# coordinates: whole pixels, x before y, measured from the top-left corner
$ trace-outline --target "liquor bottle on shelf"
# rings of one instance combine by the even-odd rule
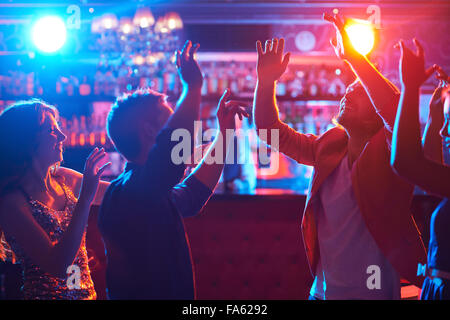
[[[218,63],[218,70],[216,71],[217,79],[217,88],[216,93],[218,94],[222,93],[225,89],[226,88],[225,81],[225,74],[223,70],[222,65],[221,63]]]
[[[94,79],[94,94],[97,95],[97,96],[102,94],[103,92],[103,88],[104,76],[100,68],[98,68],[95,74]]]
[[[322,109],[320,108],[314,108],[313,111],[313,115],[315,122],[316,133],[318,134],[318,135],[322,133],[323,123]]]
[[[306,114],[304,117],[304,127],[305,133],[310,134],[315,134],[317,133],[316,130],[315,122],[313,117],[312,110],[311,108],[307,108],[306,113]]]
[[[243,92],[246,85],[247,80],[246,79],[246,73],[248,72],[245,63],[241,62],[240,62],[238,65],[235,77],[236,80],[237,78],[237,84],[238,90],[239,92]]]
[[[91,93],[91,87],[89,83],[88,84],[87,76],[83,76],[83,78],[82,82],[79,87],[79,94],[82,96],[89,96]]]
[[[213,62],[211,65],[210,72],[210,81],[208,91],[210,95],[214,95],[218,93],[218,80],[217,63]]]
[[[115,92],[116,83],[116,79],[111,68],[109,66],[104,76],[104,94],[108,96],[114,96]]]
[[[34,73],[32,72],[26,75],[26,94],[29,96],[33,96],[34,94]]]
[[[56,94],[62,94],[63,92],[63,84],[61,80],[61,77],[58,77],[56,81],[55,88],[55,89]]]
[[[254,90],[256,83],[256,71],[254,67],[251,67],[248,69],[249,71],[245,78],[246,79],[245,83],[245,87],[244,92],[251,94]]]
[[[282,76],[277,83],[276,90],[276,95],[279,96],[283,97],[287,95],[287,91],[286,78]]]
[[[201,95],[204,96],[208,95],[208,86],[209,76],[207,72],[203,72],[203,79],[201,91]]]
[[[303,87],[302,82],[299,78],[295,77],[293,81],[291,81],[289,88],[290,93],[290,97],[295,98],[303,96]]]
[[[307,84],[307,95],[310,97],[314,98],[319,95],[319,86],[316,81],[315,76],[315,70],[311,70],[308,74],[307,79],[306,86]]]
[[[295,129],[293,115],[293,104],[290,102],[286,102],[285,105],[285,117],[284,122],[290,127]]]
[[[67,79],[65,89],[65,95],[70,97],[74,95],[75,87],[75,80],[73,76],[71,75],[70,74],[69,78],[65,78]]]
[[[86,143],[87,130],[86,123],[86,115],[85,117],[84,115],[80,117],[80,131],[78,135],[78,145],[80,146],[84,146]]]
[[[231,66],[228,70],[227,72],[227,76],[229,80],[229,84],[228,85],[232,93],[236,95],[237,94],[239,93],[239,86],[237,78],[239,74],[237,67],[235,62],[232,62]]]
[[[304,131],[304,120],[302,112],[303,105],[302,107],[299,103],[295,102],[294,105],[294,111],[295,109],[294,118],[295,128],[297,132],[303,133]]]

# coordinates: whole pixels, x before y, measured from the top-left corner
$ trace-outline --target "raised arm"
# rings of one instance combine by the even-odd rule
[[[201,100],[201,90],[203,78],[200,68],[194,56],[199,47],[199,44],[194,45],[194,47],[189,39],[185,44],[181,52],[177,50],[176,57],[176,64],[182,84],[182,92],[177,104],[174,112],[171,116],[165,126],[174,129],[187,129],[190,133],[192,145],[194,140],[194,121],[199,120],[199,112]]]
[[[219,126],[218,130],[219,134],[215,138],[211,146],[206,153],[202,160],[192,173],[195,177],[209,188],[214,189],[221,175],[225,160],[231,145],[227,143],[226,139],[228,130],[231,133],[235,134],[235,117],[237,114],[241,121],[244,117],[249,117],[249,114],[244,110],[245,103],[234,100],[228,101],[231,93],[228,88],[224,93],[219,102],[217,114],[218,122]],[[217,151],[224,157],[217,157]],[[221,160],[218,164],[215,159]]]
[[[392,145],[391,164],[398,174],[427,191],[445,197],[450,197],[450,167],[431,161],[425,157],[421,142],[420,134],[419,109],[419,88],[434,71],[434,66],[425,71],[424,64],[424,56],[423,49],[418,41],[414,39],[417,50],[416,55],[411,51],[400,41],[401,56],[400,61],[400,76],[402,84],[402,90],[395,123]]]
[[[197,214],[207,201],[218,182],[224,166],[225,160],[231,146],[226,139],[228,130],[235,135],[235,118],[237,114],[241,121],[245,117],[249,117],[249,115],[242,106],[246,104],[233,100],[228,101],[230,94],[229,88],[224,93],[219,102],[217,116],[219,125],[218,132],[213,142],[200,162],[189,176],[180,184],[174,187],[172,191],[172,198],[179,212],[185,217]]]
[[[331,16],[331,15],[324,13],[324,19],[332,23],[336,30],[336,38],[331,41],[333,47],[337,56],[348,63],[361,82],[371,101],[377,112],[382,118],[387,128],[392,131],[395,118],[395,114],[399,96],[399,90],[375,68],[372,64],[366,57],[355,50],[344,27],[344,23],[338,15]]]
[[[201,100],[201,89],[203,78],[200,68],[194,56],[200,45],[192,46],[191,41],[187,41],[181,51],[176,51],[176,65],[182,85],[182,92],[179,98],[173,114],[169,118],[162,130],[159,132],[154,145],[150,151],[146,164],[146,173],[142,176],[148,183],[150,193],[163,193],[168,192],[178,183],[183,176],[185,169],[185,162],[190,154],[183,154],[183,161],[177,163],[172,157],[174,148],[177,143],[174,139],[174,132],[183,132],[183,140],[186,136],[186,143],[189,143],[190,150],[193,150],[195,133],[194,122],[199,119],[199,112]]]
[[[263,51],[261,42],[257,40],[257,82],[254,97],[254,106],[253,108],[254,118],[257,129],[266,129],[272,127],[270,126],[279,121],[278,109],[276,101],[276,82],[285,71],[289,62],[290,52],[283,56],[284,46],[284,38],[265,41],[265,50]]]
[[[284,123],[280,121],[276,99],[276,82],[285,71],[289,62],[290,53],[283,55],[284,47],[284,38],[276,39],[266,41],[264,52],[261,42],[257,40],[257,82],[254,97],[253,113],[258,136],[270,145],[300,163],[308,165],[314,165],[315,161],[314,156],[315,144],[317,137],[313,135],[299,133]],[[278,133],[278,142],[276,146],[272,139],[272,129]],[[266,130],[266,134],[262,136],[262,130]]]
[[[440,131],[443,126],[444,122],[444,105],[442,97],[441,97],[444,86],[444,82],[441,80],[438,87],[435,90],[431,98],[429,106],[429,114],[427,122],[424,130],[423,137],[423,148],[425,156],[429,159],[435,162],[443,164],[442,136],[440,135]]]

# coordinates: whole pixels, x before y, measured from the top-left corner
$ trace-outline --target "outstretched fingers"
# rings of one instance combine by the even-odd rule
[[[244,117],[248,118],[249,116],[248,112],[245,109],[242,105],[242,103],[237,101],[232,101],[237,103],[227,105],[228,112],[232,114],[233,115],[238,115],[239,119],[242,121]]]
[[[287,70],[286,69],[288,65],[290,60],[290,55],[291,55],[288,51],[284,57],[282,62],[282,66],[283,70]]]
[[[412,51],[406,47],[404,42],[401,38],[401,40],[399,40],[397,44],[394,45],[394,48],[400,49],[401,56],[404,56],[406,54],[412,54]]]
[[[98,176],[96,177],[101,177],[101,176],[105,170],[111,166],[112,164],[112,162],[108,162],[98,169],[98,171],[96,175]]]
[[[344,28],[344,24],[339,15],[335,14],[333,17],[332,15],[328,13],[324,13],[323,15],[323,19],[333,24],[337,31],[341,32]]]
[[[334,16],[335,23],[334,23],[340,32],[341,31],[345,28],[344,27],[345,23],[344,23],[343,19],[341,19],[340,15],[336,14]]]
[[[200,47],[200,44],[198,43],[194,44],[196,45],[191,46],[191,48],[189,54],[189,58],[192,59],[194,58],[194,56]]]
[[[226,101],[227,101],[231,94],[231,92],[227,87],[224,92],[220,99],[219,100],[217,111],[219,114],[219,112],[223,112],[223,108],[224,109],[226,105]]]
[[[100,161],[105,158],[106,154],[106,153],[103,148],[91,159],[91,164],[92,168],[95,168]]]
[[[450,81],[450,78],[443,69],[443,68],[438,65],[434,65],[436,66],[437,75],[436,73],[436,78],[442,82],[442,86],[446,86]]]
[[[175,54],[176,56],[176,67],[179,68],[181,67],[181,52],[178,50],[177,49]]]
[[[278,54],[282,57],[284,53],[284,50],[285,42],[284,38],[280,38],[278,42],[277,50],[277,54]]]
[[[263,51],[262,44],[260,40],[257,40],[256,42],[256,46],[257,52],[259,57],[263,55]]]
[[[424,51],[423,47],[419,41],[415,38],[413,38],[413,42],[416,47],[416,56],[422,59],[424,59]]]
[[[278,40],[277,38],[273,38],[272,41],[271,47],[271,51],[276,54],[278,49]]]
[[[265,53],[268,54],[266,53],[270,52],[271,44],[271,40],[266,40],[265,45]]]
[[[192,42],[189,40],[188,39],[185,43],[181,52],[181,58],[185,60],[188,60],[189,56],[189,52],[190,52],[192,46]]]
[[[437,70],[436,65],[434,65],[425,70],[425,78],[424,82],[425,81]]]

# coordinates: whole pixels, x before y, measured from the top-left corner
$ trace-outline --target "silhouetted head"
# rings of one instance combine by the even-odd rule
[[[109,137],[114,144],[116,149],[130,162],[138,162],[145,161],[150,150],[156,140],[157,135],[173,112],[173,111],[166,101],[166,96],[150,89],[139,89],[131,94],[127,94],[117,99],[113,105],[108,115],[107,124],[107,132]]]

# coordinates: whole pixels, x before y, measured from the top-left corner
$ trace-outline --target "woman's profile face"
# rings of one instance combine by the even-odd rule
[[[57,122],[54,115],[50,112],[45,112],[45,117],[38,135],[38,144],[36,152],[34,159],[45,165],[51,166],[62,161],[63,159],[63,143],[66,137],[61,131]]]

